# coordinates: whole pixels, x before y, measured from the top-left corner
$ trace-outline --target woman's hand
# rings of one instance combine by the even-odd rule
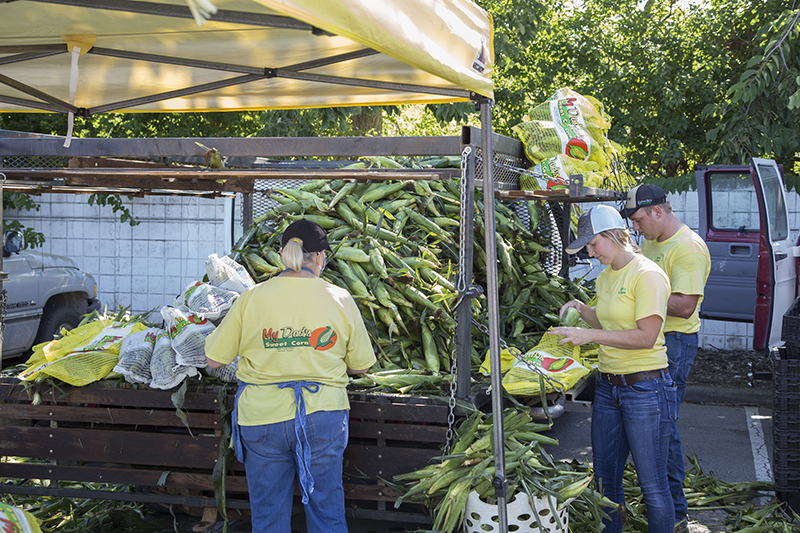
[[[559,314],[559,318],[563,319],[564,315],[569,308],[575,308],[579,313],[580,318],[594,329],[601,329],[601,326],[597,318],[596,309],[588,305],[577,299],[573,299],[564,304],[561,308]]]
[[[577,327],[554,327],[547,331],[548,334],[555,335],[564,335],[564,339],[559,340],[559,344],[563,344],[570,343],[577,346],[593,342],[593,335],[595,330]]]
[[[581,314],[581,310],[582,302],[577,299],[573,299],[564,304],[561,308],[559,314],[559,319],[563,319],[565,312],[570,308],[575,308]]]

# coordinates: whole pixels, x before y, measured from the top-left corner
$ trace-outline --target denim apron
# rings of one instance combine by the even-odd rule
[[[311,453],[306,431],[307,419],[303,395],[303,388],[310,393],[317,393],[320,387],[320,382],[302,381],[290,381],[273,384],[282,389],[289,387],[294,388],[296,407],[294,422],[296,438],[295,454],[297,459],[298,471],[298,479],[301,491],[303,504],[308,503],[308,495],[313,492],[314,484],[310,468],[311,464]],[[235,456],[238,461],[244,463],[243,452],[238,422],[238,405],[239,399],[244,389],[251,384],[241,381],[236,394],[232,416],[232,438]]]

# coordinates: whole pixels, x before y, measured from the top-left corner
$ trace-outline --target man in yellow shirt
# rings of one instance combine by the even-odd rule
[[[663,189],[653,184],[642,184],[628,191],[626,203],[620,214],[630,220],[634,230],[640,233],[645,239],[641,246],[642,253],[661,267],[670,279],[671,291],[667,304],[667,315],[664,325],[664,331],[670,374],[677,388],[678,408],[685,397],[687,379],[698,348],[698,333],[700,326],[699,309],[703,299],[703,292],[710,270],[710,256],[705,242],[693,231],[676,217]],[[676,521],[682,524],[675,531],[686,531],[688,505],[683,491],[684,469],[680,436],[675,426],[670,445],[668,472],[671,491],[675,505]]]

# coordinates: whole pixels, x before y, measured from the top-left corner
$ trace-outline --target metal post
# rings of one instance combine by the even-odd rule
[[[503,533],[508,533],[507,498],[507,481],[505,475],[505,465],[502,393],[499,324],[499,307],[497,261],[497,249],[493,171],[493,156],[491,118],[492,100],[482,98],[480,102],[481,122],[481,147],[483,162],[483,187],[484,201],[487,281],[486,292],[488,307],[491,375],[495,476],[493,482],[498,508],[499,530]]]
[[[457,343],[457,398],[467,400],[471,395],[472,320],[472,303],[474,235],[474,224],[475,208],[474,204],[475,192],[475,154],[474,149],[466,157],[465,173],[466,183],[462,183],[461,199],[464,204],[461,209],[464,218],[460,222],[460,233],[461,237],[459,246],[463,248],[459,253],[464,255],[463,273],[462,278],[464,285],[458,289],[462,291],[459,295],[460,299],[457,309],[456,339]]]
[[[5,326],[7,298],[5,298],[4,288],[3,286],[8,277],[7,273],[3,272],[3,256],[1,251],[0,253],[0,354],[2,354],[3,339]],[[4,214],[2,201],[0,201],[0,235],[2,235],[4,242],[4,232],[2,231]],[[4,173],[0,172],[0,199],[2,199],[3,185],[7,176]],[[2,360],[0,356],[0,361]]]

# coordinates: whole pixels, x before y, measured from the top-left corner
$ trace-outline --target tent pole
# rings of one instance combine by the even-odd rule
[[[6,323],[7,295],[4,288],[4,285],[8,278],[8,274],[2,271],[3,267],[3,257],[0,251],[0,354],[2,353],[3,340]],[[6,175],[0,171],[0,200],[2,199],[3,185],[6,179]],[[3,220],[4,214],[2,201],[0,201],[0,228],[3,228]],[[0,232],[3,236],[3,245],[4,247],[5,236],[3,231]],[[2,360],[2,356],[0,355],[0,363]]]
[[[486,292],[488,304],[491,383],[492,390],[493,442],[495,465],[495,475],[493,482],[498,508],[499,532],[508,533],[507,498],[507,481],[505,475],[504,433],[503,422],[503,406],[499,333],[499,318],[496,227],[493,173],[493,157],[491,111],[492,101],[488,99],[480,99],[481,127],[481,151],[483,162],[483,183],[485,226],[485,241],[487,280]]]

